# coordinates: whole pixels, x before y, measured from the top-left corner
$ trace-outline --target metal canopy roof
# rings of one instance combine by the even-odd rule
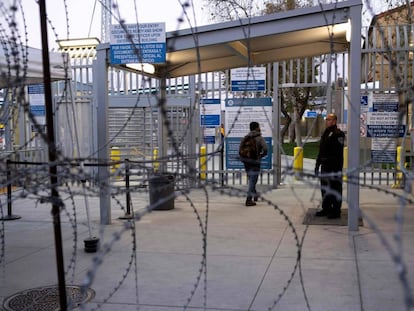
[[[361,0],[352,0],[337,3],[305,8],[246,19],[222,23],[190,29],[181,30],[167,33],[167,63],[162,65],[156,65],[156,76],[170,78],[239,67],[243,67],[296,58],[306,57],[346,51],[350,45],[346,39],[346,33],[348,26],[349,13],[351,6],[361,6]],[[166,76],[161,73],[166,71]]]
[[[338,52],[349,51],[349,67],[348,92],[349,96],[348,135],[348,167],[354,168],[348,172],[349,181],[359,178],[360,110],[361,52],[361,17],[362,5],[361,0],[351,0],[264,16],[167,33],[167,63],[156,65],[156,76],[165,84],[165,78],[170,78],[266,63]],[[98,80],[94,89],[98,106],[98,119],[103,121],[101,131],[98,127],[98,157],[105,159],[108,155],[108,135],[107,130],[108,100],[107,79],[108,53],[109,43],[97,45],[96,76]],[[359,184],[348,181],[347,203],[350,208],[348,215],[348,225],[350,231],[358,230],[359,209]],[[107,224],[110,219],[110,195],[101,191],[101,224]],[[104,186],[109,184],[108,168],[100,167],[98,175]],[[351,41],[348,45],[346,37],[348,19],[353,23],[349,28]],[[166,155],[165,139],[162,140],[159,154]],[[162,122],[159,122],[161,137],[167,135]],[[276,104],[278,91],[273,93]],[[160,112],[161,120],[165,116]]]
[[[7,88],[30,84],[43,83],[43,69],[42,50],[16,44],[15,42],[6,42],[2,42],[0,49],[0,88]],[[71,79],[71,73],[70,69],[64,69],[69,65],[64,54],[52,52],[49,52],[49,56],[51,79],[53,81],[64,80]],[[19,54],[16,56],[11,53],[15,51],[19,51]]]

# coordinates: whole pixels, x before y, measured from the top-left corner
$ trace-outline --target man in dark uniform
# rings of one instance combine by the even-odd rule
[[[337,116],[331,112],[326,118],[326,128],[322,135],[320,140],[319,151],[316,161],[315,171],[315,175],[319,177],[319,168],[321,167],[320,181],[322,200],[322,210],[318,211],[314,216],[326,216],[330,219],[340,218],[341,213],[342,195],[342,184],[343,154],[343,150],[345,142],[345,133],[337,127]]]

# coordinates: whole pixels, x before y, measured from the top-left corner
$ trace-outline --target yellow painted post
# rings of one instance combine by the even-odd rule
[[[159,167],[159,162],[157,161],[158,159],[158,150],[156,147],[153,151],[153,171],[156,172],[158,171]]]
[[[348,148],[346,145],[343,149],[343,155],[344,159],[343,166],[343,181],[347,181],[347,177],[348,161]]]
[[[402,152],[402,148],[403,147],[399,146],[397,148],[397,153],[396,158],[397,164],[396,166],[398,171],[402,170],[401,169],[401,160]]]
[[[392,188],[401,188],[402,184],[403,174],[401,171],[401,163],[402,151],[402,147],[400,146],[397,147],[396,164],[396,178],[395,182],[392,186]]]
[[[207,163],[206,146],[204,146],[204,145],[200,147],[200,179],[205,181],[206,177]]]
[[[110,158],[112,162],[116,162],[121,160],[121,152],[119,148],[117,147],[112,147],[111,150]],[[116,171],[115,170],[119,168],[120,164],[119,163],[111,166],[111,172],[112,174]]]
[[[297,180],[300,179],[303,172],[303,148],[301,147],[295,147],[294,150],[294,157],[293,168],[295,173],[295,177]]]

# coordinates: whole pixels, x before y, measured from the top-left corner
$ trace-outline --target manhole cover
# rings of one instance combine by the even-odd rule
[[[28,311],[55,311],[60,310],[59,295],[59,290],[58,286],[45,286],[26,290],[19,292],[5,299],[3,305],[4,311],[19,311],[23,310]],[[66,285],[66,292],[68,306],[76,307],[83,303],[90,301],[95,296],[95,292],[91,289],[87,289],[85,293],[82,293],[80,286]]]

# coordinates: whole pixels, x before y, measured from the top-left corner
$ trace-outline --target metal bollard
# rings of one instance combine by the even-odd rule
[[[119,148],[117,147],[112,147],[111,149],[111,153],[110,157],[111,161],[116,162],[121,160],[121,152]],[[111,174],[114,174],[117,169],[119,168],[120,164],[113,164],[115,165],[111,166]]]
[[[295,147],[294,150],[294,158],[293,167],[295,175],[295,179],[298,180],[302,179],[303,167],[303,148],[301,147]]]
[[[153,170],[154,172],[158,172],[159,166],[159,162],[157,161],[158,157],[158,149],[154,149],[153,152]]]
[[[125,179],[126,199],[126,210],[124,216],[120,216],[119,219],[132,219],[133,217],[131,210],[131,202],[130,183],[130,168],[129,159],[125,159]]]
[[[10,160],[7,160],[6,163],[7,189],[7,213],[8,214],[1,218],[0,219],[1,220],[5,221],[10,220],[14,220],[22,218],[20,217],[22,216],[12,214],[12,192],[11,175],[10,164]]]
[[[206,178],[207,162],[206,147],[207,146],[201,146],[200,149],[200,178],[201,180],[205,180]]]
[[[403,147],[399,146],[395,149],[397,150],[396,161],[396,175],[395,182],[392,186],[392,188],[402,188],[404,185],[404,175],[402,171],[401,172],[402,156],[402,148]]]
[[[348,161],[348,148],[346,145],[343,149],[343,155],[344,159],[343,166],[343,181],[345,182],[347,181],[347,177]]]

